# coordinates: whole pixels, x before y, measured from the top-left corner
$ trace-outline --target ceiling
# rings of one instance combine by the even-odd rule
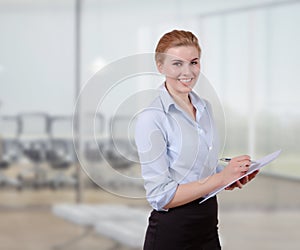
[[[83,6],[96,7],[101,6],[101,8],[114,9],[122,9],[125,11],[135,10],[139,8],[154,10],[153,9],[159,10],[158,9],[163,10],[174,9],[174,5],[179,6],[183,11],[187,12],[191,12],[197,11],[197,13],[204,14],[209,12],[220,11],[225,11],[234,9],[239,8],[245,8],[262,7],[266,5],[277,5],[290,3],[295,2],[300,2],[300,0],[224,0],[209,0],[211,1],[203,0],[163,0],[165,1],[157,0],[81,0]],[[14,8],[13,7],[19,8],[46,7],[52,6],[59,7],[67,7],[74,6],[74,2],[77,0],[0,0],[0,9],[4,7]],[[192,7],[197,6],[197,9]]]

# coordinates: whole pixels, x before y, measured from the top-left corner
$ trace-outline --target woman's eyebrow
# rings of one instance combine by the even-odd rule
[[[177,59],[173,59],[172,62],[182,62],[187,61],[189,60]],[[197,58],[195,58],[189,61],[192,61],[190,62],[194,61],[199,60],[198,56]]]
[[[173,59],[172,62],[183,62],[185,60],[177,59]]]

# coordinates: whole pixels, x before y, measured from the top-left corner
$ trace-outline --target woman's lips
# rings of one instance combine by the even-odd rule
[[[191,85],[193,78],[183,78],[185,79],[179,78],[178,81],[186,87],[191,88]]]
[[[194,79],[192,78],[185,78],[183,79],[179,78],[178,80],[183,83],[189,83]]]

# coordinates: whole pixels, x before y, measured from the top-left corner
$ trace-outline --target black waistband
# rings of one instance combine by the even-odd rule
[[[203,207],[212,206],[210,205],[214,206],[213,204],[217,203],[216,196],[213,196],[213,197],[200,204],[199,203],[205,198],[200,198],[183,205],[177,207],[171,208],[170,207],[169,211],[157,211],[160,213],[167,213],[173,210],[179,210],[184,209],[195,208],[195,207],[199,208],[199,206]]]

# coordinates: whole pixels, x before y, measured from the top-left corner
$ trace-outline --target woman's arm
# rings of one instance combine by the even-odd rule
[[[173,198],[163,209],[168,209],[174,207],[180,206],[202,197],[208,194],[216,189],[221,187],[231,182],[237,178],[240,177],[247,171],[250,164],[250,157],[245,155],[246,156],[241,156],[233,158],[225,168],[221,172],[208,177],[202,180],[197,181],[178,185],[177,189]]]
[[[179,184],[171,176],[169,170],[169,157],[167,153],[167,142],[163,121],[165,118],[165,114],[158,109],[149,108],[140,113],[136,123],[135,138],[136,144],[138,151],[141,168],[141,173],[144,181],[144,185],[146,192],[146,197],[151,206],[158,211],[165,211],[164,206],[173,198]]]

